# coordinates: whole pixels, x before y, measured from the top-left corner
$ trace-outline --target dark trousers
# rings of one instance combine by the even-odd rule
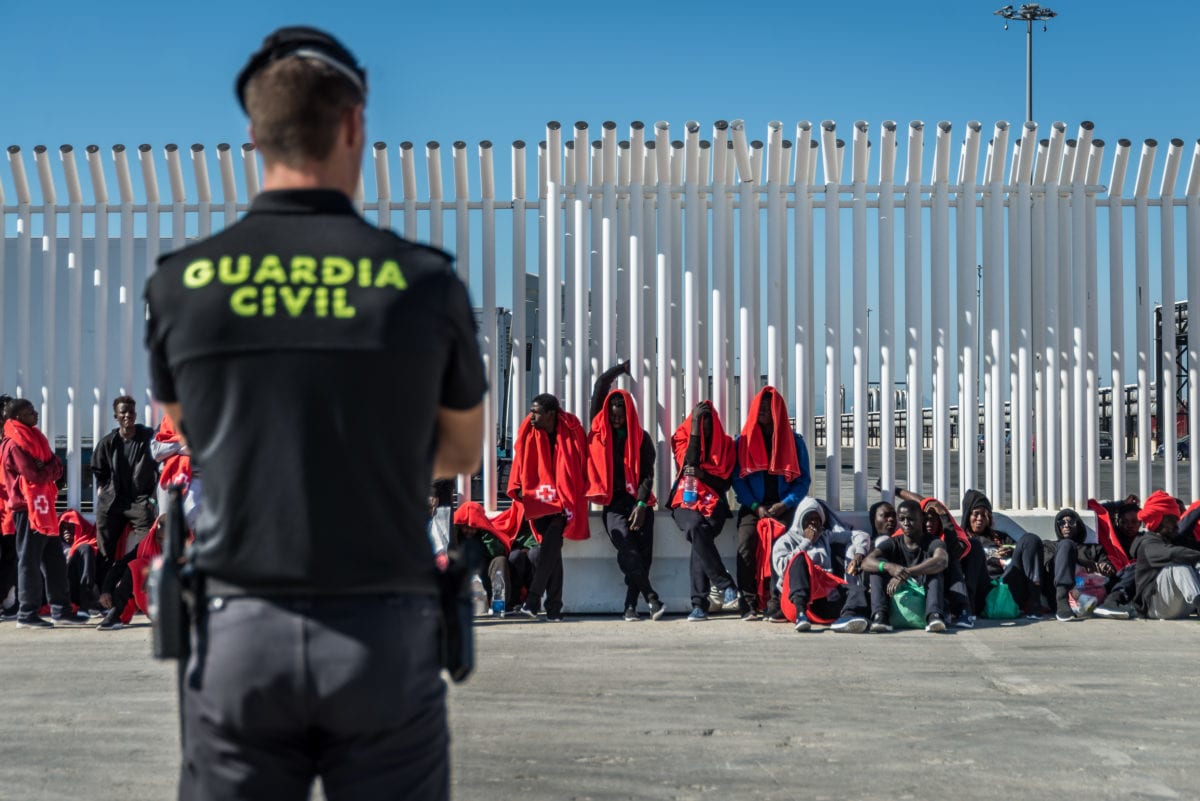
[[[968,614],[975,614],[972,600],[973,596],[966,581],[964,567],[961,560],[952,556],[945,572],[946,580],[946,602],[950,612],[957,616]],[[986,566],[984,570],[986,576]]]
[[[987,597],[991,589],[991,578],[988,571],[986,557],[981,539],[973,538],[971,550],[959,563],[965,584],[966,591],[974,616],[982,615],[985,608]]]
[[[18,572],[18,560],[15,535],[1,535],[0,540],[0,606],[5,602],[10,591],[16,588]]]
[[[545,595],[545,610],[549,616],[557,616],[562,611],[563,573],[562,557],[563,535],[566,523],[565,516],[560,514],[543,517],[530,521],[530,525],[541,538],[539,546],[530,550],[530,557],[534,566],[534,574],[530,584],[525,606],[535,612],[540,608],[543,594]]]
[[[945,590],[946,586],[945,571],[943,573],[911,577],[924,585],[926,593],[926,620],[935,613],[945,619]],[[886,589],[891,577],[885,573],[873,572],[869,574],[870,600],[872,615],[881,613],[888,614],[890,598]]]
[[[618,565],[624,576],[626,586],[625,607],[636,606],[639,593],[649,602],[652,597],[658,598],[649,579],[649,572],[652,561],[654,534],[653,530],[654,516],[652,510],[648,510],[642,528],[638,531],[630,531],[628,523],[629,511],[622,511],[618,508],[605,507],[602,516],[605,528],[617,552]]]
[[[1043,560],[1043,542],[1037,534],[1026,533],[1017,542],[1010,561],[1003,574],[1003,580],[1008,584],[1014,599],[1025,613],[1040,613],[1043,605],[1043,589],[1047,583],[1045,579],[1045,568]],[[1072,573],[1071,583],[1073,587],[1074,579]]]
[[[715,545],[715,538],[719,535],[728,516],[718,511],[711,519],[694,510],[676,507],[673,511],[673,517],[677,525],[691,544],[690,567],[690,581],[691,605],[708,611],[709,605],[709,586],[715,586],[721,591],[736,586]]]
[[[145,535],[153,524],[156,516],[155,508],[150,498],[141,498],[132,500],[123,498],[107,498],[102,495],[96,502],[96,521],[98,545],[103,555],[106,566],[124,554],[113,553],[127,524],[140,537]]]
[[[738,513],[737,534],[737,556],[736,565],[738,586],[745,600],[752,606],[756,606],[759,586],[758,571],[758,561],[759,539],[757,532],[758,516],[747,507],[743,507]],[[786,527],[791,525],[794,510],[789,510],[784,516],[774,518]],[[774,581],[770,581],[770,602],[778,602],[779,591]]]
[[[27,512],[14,510],[13,515],[16,531],[16,545],[18,560],[18,595],[19,605],[18,620],[23,621],[35,616],[42,603],[44,585],[49,598],[52,616],[57,618],[70,609],[66,562],[60,537],[44,535],[31,529]]]
[[[336,598],[278,599],[243,597],[210,600],[193,629],[193,647],[184,682],[182,709],[184,734],[179,798],[189,801],[306,800],[317,775],[329,800],[449,799],[448,733],[444,687],[437,658],[438,603],[433,596],[345,596]]]
[[[855,579],[845,585],[840,585],[821,598],[811,598],[811,579],[808,559],[796,558],[791,561],[788,568],[789,600],[797,607],[797,614],[803,613],[811,603],[814,614],[826,619],[837,618],[846,615],[866,615],[869,608],[867,589],[860,580]]]
[[[1131,604],[1136,593],[1135,574],[1135,565],[1131,563],[1124,568],[1108,581],[1106,588],[1109,597],[1114,597],[1117,604]]]
[[[98,554],[95,548],[88,546],[81,546],[70,557],[67,562],[69,593],[71,601],[81,609],[86,610],[98,608],[99,566]]]

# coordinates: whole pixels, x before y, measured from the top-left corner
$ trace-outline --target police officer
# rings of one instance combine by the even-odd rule
[[[208,482],[191,557],[208,598],[194,621],[193,646],[182,693],[183,749],[180,797],[203,799],[307,799],[316,775],[330,798],[445,799],[449,793],[445,689],[439,673],[434,562],[424,529],[430,478],[474,471],[479,463],[485,381],[467,292],[452,270],[450,256],[375,228],[356,213],[350,199],[358,184],[364,145],[365,72],[342,43],[318,29],[291,27],[272,33],[238,76],[236,90],[264,165],[263,190],[243,219],[213,237],[163,257],[147,285],[147,338],[155,396],[181,427]]]

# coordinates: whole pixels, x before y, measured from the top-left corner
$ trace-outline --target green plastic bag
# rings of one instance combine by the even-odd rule
[[[889,603],[891,625],[895,628],[924,629],[926,623],[926,591],[925,586],[910,578],[901,584],[892,596]]]
[[[1020,608],[1014,598],[1008,585],[1000,579],[994,579],[992,583],[992,588],[987,595],[983,614],[985,618],[996,620],[1009,620],[1017,618],[1020,614]]]

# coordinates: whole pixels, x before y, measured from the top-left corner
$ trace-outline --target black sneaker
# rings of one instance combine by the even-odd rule
[[[759,614],[752,603],[744,596],[739,598],[738,603],[738,611],[739,615],[742,620],[754,620],[758,618]]]
[[[648,603],[650,612],[650,616],[652,620],[660,620],[664,615],[666,611],[664,603],[656,596],[650,599]]]
[[[929,616],[925,632],[938,633],[946,631],[946,624],[941,615],[935,613]]]
[[[97,630],[102,631],[113,631],[122,629],[123,625],[119,611],[115,608],[107,613],[101,623],[97,626]]]
[[[873,616],[868,630],[873,633],[888,633],[893,631],[893,627],[891,626],[886,613],[880,612]]]
[[[14,603],[13,605],[4,609],[0,614],[0,621],[12,621],[18,619],[19,609],[19,604]]]
[[[636,608],[632,606],[627,606],[624,611],[623,620],[629,622],[634,622],[640,619]]]
[[[560,623],[565,621],[565,615],[560,611],[555,613],[551,613],[547,612],[546,616],[547,622],[555,622]]]
[[[91,624],[91,619],[87,613],[80,611],[74,612],[65,612],[61,615],[53,618],[54,625],[73,626],[82,626]]]
[[[17,628],[43,629],[48,628],[53,628],[54,624],[50,621],[43,618],[36,614],[27,618],[17,620]]]

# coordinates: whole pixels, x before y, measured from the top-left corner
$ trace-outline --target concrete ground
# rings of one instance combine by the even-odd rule
[[[1009,798],[1200,799],[1200,704],[1195,667],[1200,656],[1200,621],[981,622],[977,629],[936,635],[912,630],[886,635],[797,634],[789,627],[717,615],[707,623],[691,624],[678,617],[629,624],[611,617],[570,618],[562,624],[485,620],[477,627],[478,670],[466,684],[450,688],[454,797],[463,801],[562,799],[986,799]],[[5,622],[0,636],[0,799],[163,799],[172,798],[178,754],[173,666],[149,659],[149,629],[26,631]]]

